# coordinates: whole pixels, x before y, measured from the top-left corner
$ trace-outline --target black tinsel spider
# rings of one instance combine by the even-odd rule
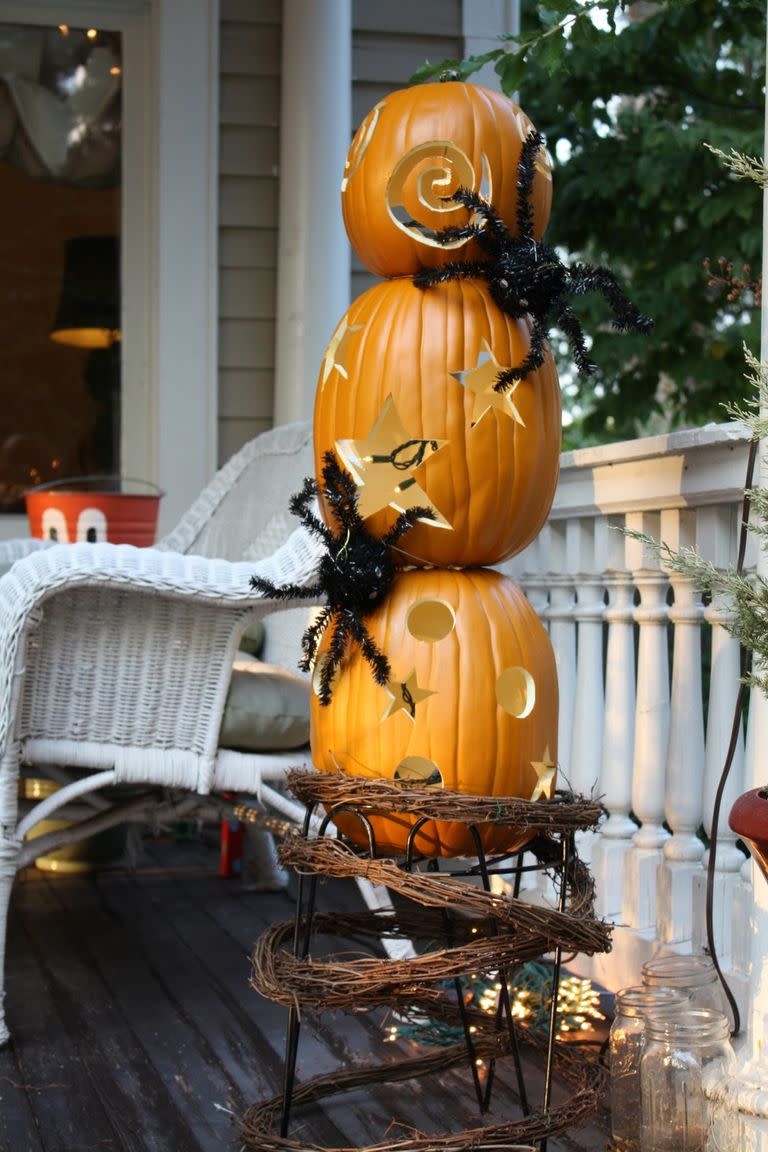
[[[348,640],[355,641],[372,670],[375,681],[384,686],[390,678],[390,664],[369,634],[363,622],[382,603],[390,588],[395,572],[389,550],[419,518],[433,518],[432,508],[415,507],[401,514],[388,532],[381,537],[373,536],[366,528],[357,508],[358,494],[356,483],[339,465],[331,450],[324,455],[321,489],[312,477],[305,479],[303,487],[290,501],[290,510],[308,530],[322,538],[328,549],[320,561],[318,581],[310,587],[291,584],[279,587],[258,576],[251,577],[252,588],[278,599],[307,599],[325,595],[327,603],[302,637],[302,657],[299,667],[308,672],[325,628],[332,623],[333,631],[328,651],[319,673],[318,693],[321,705],[330,704],[334,676],[341,662]],[[324,497],[340,530],[338,536],[317,518],[310,506],[316,494]]]
[[[450,199],[464,205],[472,215],[466,226],[445,229],[436,236],[442,244],[462,239],[475,239],[489,255],[488,261],[451,262],[441,267],[421,269],[413,278],[417,287],[426,288],[448,280],[481,276],[486,279],[493,299],[501,309],[514,318],[533,317],[530,348],[521,364],[499,373],[495,386],[496,391],[505,390],[540,366],[545,358],[548,325],[555,322],[567,337],[580,375],[591,375],[597,367],[589,358],[581,325],[569,303],[569,297],[600,291],[609,304],[613,315],[612,326],[620,331],[648,332],[654,323],[642,314],[623,292],[612,272],[604,267],[585,264],[565,265],[552,247],[536,241],[533,234],[533,212],[531,200],[536,158],[543,141],[540,133],[534,129],[530,131],[523,145],[518,165],[517,236],[512,235],[492,205],[470,190],[461,187]]]

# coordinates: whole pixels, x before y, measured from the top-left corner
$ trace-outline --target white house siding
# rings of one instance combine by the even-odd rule
[[[281,0],[221,0],[220,56],[219,267],[219,341],[218,457],[221,464],[246,441],[273,424],[274,337],[275,333],[281,32]],[[421,63],[462,55],[462,0],[353,0],[353,126],[357,126],[371,106],[388,92],[405,84]],[[375,279],[353,258],[350,299],[364,291]]]
[[[416,70],[426,61],[437,63],[445,59],[459,58],[463,55],[462,0],[353,0],[352,73],[353,77],[352,108],[353,128],[357,127],[371,107],[393,90],[405,85]],[[353,253],[351,276],[351,300],[376,282],[376,278],[368,272]]]
[[[220,55],[219,264],[219,359],[218,456],[221,464],[251,437],[272,426],[276,291],[281,19],[281,0],[221,0]]]

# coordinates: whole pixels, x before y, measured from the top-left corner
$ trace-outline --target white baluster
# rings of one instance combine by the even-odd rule
[[[704,735],[701,660],[701,598],[692,579],[677,573],[669,573],[675,600],[668,617],[674,626],[673,667],[669,735],[666,760],[665,815],[673,834],[663,846],[663,862],[659,872],[657,895],[657,938],[664,943],[689,941],[692,933],[692,902],[694,877],[700,874],[704,845],[696,833],[701,822],[704,767]],[[670,510],[661,513],[661,539],[675,551],[696,544],[696,513],[685,510]]]
[[[574,566],[576,599],[574,612],[577,628],[576,648],[577,652],[576,680],[569,778],[571,787],[576,794],[588,796],[597,794],[602,758],[602,739],[604,712],[603,673],[603,639],[604,587],[602,577],[597,574],[605,565],[596,561],[595,519],[591,517],[571,521],[569,525],[569,561]],[[590,830],[577,834],[577,845],[580,857],[587,863],[591,863],[591,851],[595,833]]]
[[[703,615],[711,627],[711,666],[705,756],[703,823],[707,835],[713,839],[712,819],[716,795],[731,740],[740,675],[740,650],[738,640],[727,630],[734,618],[732,608],[722,593],[715,592]],[[728,779],[722,795],[719,824],[714,834],[717,840],[712,910],[715,945],[721,964],[729,968],[732,954],[732,910],[744,856],[737,846],[737,838],[728,825],[728,816],[732,805],[745,788],[743,731],[740,727]],[[697,522],[697,547],[702,555],[721,569],[734,564],[738,545],[739,508],[735,505],[722,505],[700,510]],[[694,947],[702,949],[708,946],[706,927],[706,899],[707,879],[705,871],[694,882]],[[703,858],[704,870],[709,866],[708,851]]]
[[[520,574],[517,579],[532,606],[546,625],[546,611],[549,601],[549,582],[547,574],[548,564],[548,531],[546,525],[537,538],[526,548],[521,558]]]
[[[625,540],[616,529],[624,525],[624,517],[609,517],[606,545],[608,567],[604,579],[608,594],[608,606],[604,614],[608,629],[606,660],[603,745],[600,793],[609,815],[592,850],[592,865],[596,888],[596,908],[599,915],[616,919],[620,915],[625,858],[631,848],[636,826],[630,818],[634,740],[635,678],[633,609],[634,585],[631,574],[624,566]]]
[[[640,606],[634,610],[634,618],[639,627],[635,737],[633,764],[632,800],[634,813],[642,823],[633,838],[633,849],[626,857],[622,910],[623,923],[644,930],[655,928],[657,872],[662,860],[662,848],[669,834],[663,829],[664,805],[664,769],[667,749],[669,714],[669,685],[667,637],[666,577],[661,573],[655,553],[639,541],[627,539],[627,557],[640,597]],[[659,515],[646,513],[628,513],[626,527],[659,538]]]
[[[522,552],[502,566],[522,588],[532,606],[540,617],[545,627],[549,627],[548,613],[549,595],[549,525],[545,524],[539,536]],[[520,899],[550,905],[555,903],[556,898],[554,888],[548,878],[540,873],[532,871],[522,873],[520,885]],[[524,865],[533,866],[537,859],[531,854],[524,854]],[[507,884],[505,891],[510,894],[513,886]]]
[[[573,614],[574,600],[574,583],[566,568],[566,521],[551,521],[549,525],[549,561],[550,567],[548,578],[550,601],[545,616],[549,623],[549,630],[557,668],[559,696],[558,753],[559,771],[567,777],[570,770],[569,757],[570,753],[575,691],[576,659],[576,627]]]

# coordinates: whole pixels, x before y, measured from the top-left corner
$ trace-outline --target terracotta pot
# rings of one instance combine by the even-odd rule
[[[768,881],[768,787],[761,787],[747,792],[738,798],[730,811],[729,824],[731,830],[747,843],[764,876]]]

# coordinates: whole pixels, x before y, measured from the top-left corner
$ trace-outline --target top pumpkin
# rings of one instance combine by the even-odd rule
[[[470,188],[492,204],[510,227],[514,227],[517,202],[517,171],[522,145],[533,125],[524,112],[510,99],[495,91],[474,85],[450,81],[413,86],[390,94],[372,109],[359,127],[348,152],[342,184],[342,210],[348,236],[357,255],[370,271],[384,277],[414,274],[420,267],[442,265],[455,260],[476,260],[482,256],[475,243],[467,240],[442,245],[436,235],[445,228],[466,225],[468,212],[448,199],[460,187]],[[546,150],[540,151],[532,193],[535,239],[540,239],[548,223],[552,189],[551,166]]]

